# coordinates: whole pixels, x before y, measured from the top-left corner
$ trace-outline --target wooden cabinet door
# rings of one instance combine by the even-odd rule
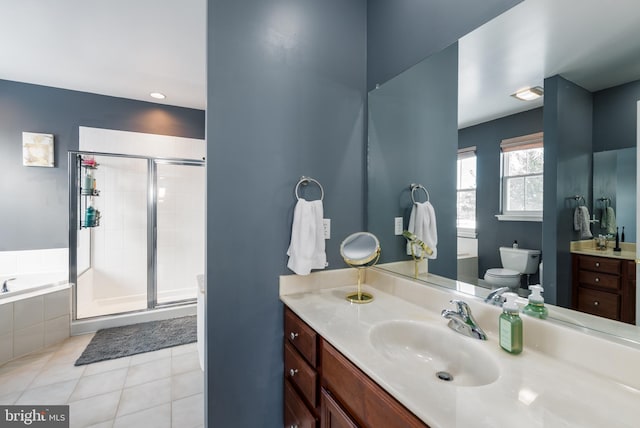
[[[285,380],[284,385],[285,394],[284,395],[284,428],[316,428],[317,424],[316,418],[310,412],[302,400],[297,394],[289,382],[290,381]]]
[[[407,409],[388,393],[372,380],[325,340],[321,340],[321,360],[322,386],[329,391],[358,424],[363,427],[370,428],[428,428],[428,426]]]
[[[338,404],[325,389],[321,389],[321,428],[358,428],[358,426]]]

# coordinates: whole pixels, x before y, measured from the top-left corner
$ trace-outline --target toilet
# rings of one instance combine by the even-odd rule
[[[502,265],[502,268],[492,268],[487,270],[484,276],[484,280],[493,288],[506,287],[516,290],[520,287],[520,278],[522,274],[532,274],[537,271],[540,258],[540,251],[536,250],[517,248],[501,247],[499,248]]]

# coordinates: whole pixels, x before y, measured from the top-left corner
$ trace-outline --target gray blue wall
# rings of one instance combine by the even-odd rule
[[[593,93],[593,124],[594,128],[593,135],[593,144],[594,152],[636,147],[636,141],[637,103],[640,98],[640,80],[628,83]]]
[[[544,261],[543,283],[545,290],[545,299],[550,303],[568,307],[571,302],[571,258],[569,250],[570,241],[578,239],[578,233],[573,230],[573,213],[577,202],[567,198],[573,195],[583,195],[588,206],[592,206],[591,188],[593,117],[593,105],[591,93],[560,76],[545,78],[544,134],[545,143],[544,164],[544,175],[543,257]]]
[[[207,205],[207,269],[208,287],[206,400],[208,427],[282,427],[283,339],[283,308],[278,297],[278,275],[293,273],[286,268],[296,182],[302,174],[314,177],[323,184],[325,217],[332,218],[332,237],[327,243],[329,268],[345,267],[338,253],[339,244],[349,233],[364,230],[365,123],[366,75],[366,0],[336,0],[312,1],[266,0],[258,1],[214,0],[208,2]]]
[[[478,274],[482,278],[487,269],[502,266],[498,249],[501,246],[511,246],[515,239],[521,248],[542,250],[542,222],[499,221],[495,216],[501,209],[500,193],[501,183],[500,144],[501,140],[543,131],[543,108],[534,109],[458,130],[459,148],[476,146],[477,166],[476,215],[478,239]],[[537,274],[531,277],[532,284],[537,280]],[[545,150],[549,142],[545,141]]]
[[[456,42],[459,38],[517,4],[523,0],[459,0],[453,1],[431,0],[368,0],[367,21],[368,28],[367,55],[368,66],[367,89],[372,90],[377,83],[381,84],[435,53]]]
[[[427,188],[436,213],[438,232],[437,259],[429,261],[429,271],[447,277],[456,278],[456,187],[457,103],[458,81],[457,77],[458,49],[456,43],[443,51],[433,55],[369,93],[368,208],[368,229],[379,237],[382,250],[381,263],[411,259],[406,253],[406,241],[404,237],[393,235],[393,217],[404,217],[404,229],[407,229],[412,204],[409,188],[410,183],[421,183]],[[425,195],[421,192],[417,192],[418,200],[424,201]]]
[[[204,111],[168,106],[145,102],[9,81],[0,80],[0,198],[3,202],[0,211],[0,251],[55,248],[68,247],[68,188],[67,151],[78,149],[78,126],[84,126],[204,139]],[[22,131],[54,134],[55,154],[55,168],[23,167],[22,162]]]

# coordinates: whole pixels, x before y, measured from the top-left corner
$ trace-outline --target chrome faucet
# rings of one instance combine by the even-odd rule
[[[7,284],[8,282],[17,279],[15,278],[9,278],[4,281],[1,292],[4,293],[10,292],[7,286]]]
[[[485,299],[485,303],[488,303],[493,305],[500,306],[504,303],[504,298],[503,300],[502,294],[510,290],[510,288],[508,287],[501,287],[494,290],[490,293],[488,295]]]
[[[449,319],[448,327],[461,334],[481,340],[486,340],[487,338],[485,333],[477,324],[471,313],[471,310],[466,302],[459,300],[451,300],[450,303],[455,304],[457,309],[457,311],[446,309],[442,311],[441,315],[445,318]]]

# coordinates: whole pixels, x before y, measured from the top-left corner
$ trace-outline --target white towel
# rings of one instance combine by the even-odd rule
[[[430,259],[437,259],[437,231],[435,211],[432,205],[428,201],[423,203],[416,203],[413,205],[410,217],[408,230],[414,234],[430,248],[434,251],[431,255],[424,255]],[[423,251],[418,247],[414,246],[414,252],[416,256],[420,257]],[[411,243],[407,241],[407,254],[411,256]]]
[[[580,239],[589,239],[593,238],[590,230],[589,213],[587,206],[577,206],[574,212],[574,230],[580,232]]]
[[[321,200],[307,201],[304,199],[299,199],[295,207],[294,212],[290,245],[287,251],[289,258],[287,267],[298,275],[308,275],[312,269],[323,269],[327,266],[326,259],[323,220],[323,205]]]
[[[612,207],[607,207],[605,211],[606,213],[606,225],[602,225],[602,227],[606,229],[606,233],[609,234],[615,235],[617,227],[615,212]]]

